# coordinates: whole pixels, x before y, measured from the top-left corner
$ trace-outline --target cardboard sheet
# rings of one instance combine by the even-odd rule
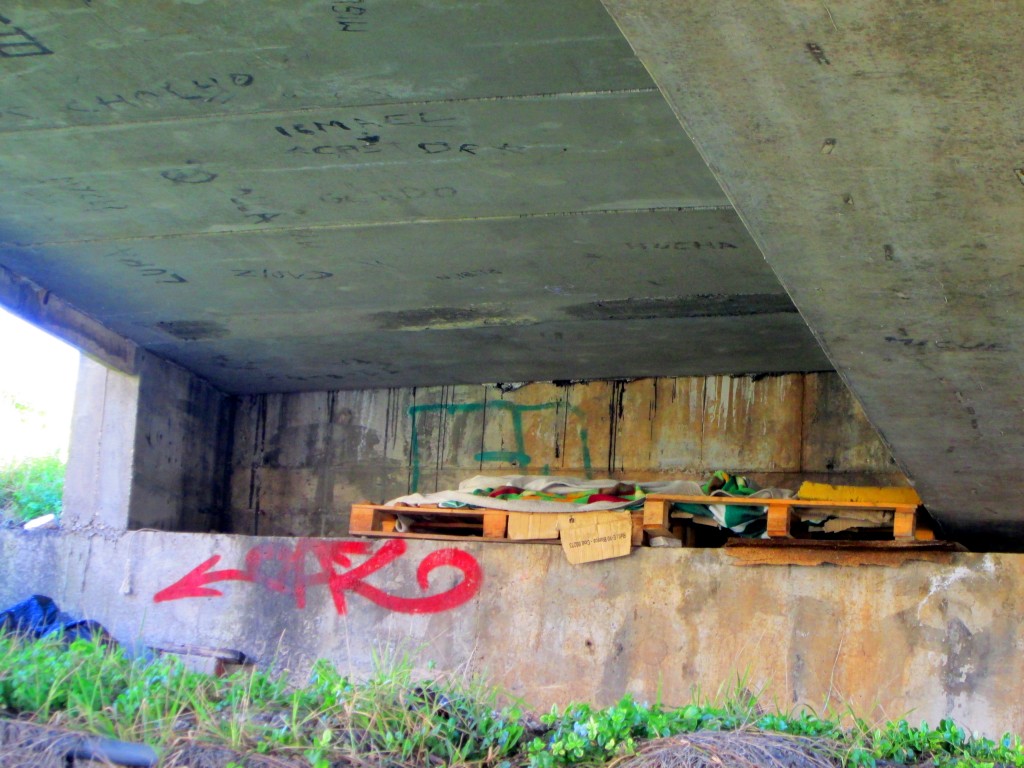
[[[574,565],[624,556],[630,554],[632,522],[628,513],[620,513],[619,519],[609,519],[602,522],[594,522],[589,516],[571,515],[560,528],[560,533],[563,549],[569,562]]]

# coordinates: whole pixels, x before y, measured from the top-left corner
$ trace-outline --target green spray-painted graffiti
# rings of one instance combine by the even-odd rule
[[[528,467],[532,459],[526,452],[523,413],[553,410],[567,407],[570,413],[578,417],[583,413],[577,406],[567,406],[562,400],[538,404],[525,405],[502,400],[488,402],[427,404],[410,406],[408,410],[411,420],[411,443],[410,447],[411,463],[410,492],[417,492],[419,488],[421,464],[419,436],[417,426],[417,416],[424,413],[445,413],[450,416],[488,409],[508,412],[511,418],[515,444],[514,450],[482,451],[474,455],[473,460],[480,462],[510,463],[521,468]],[[583,465],[587,478],[591,477],[591,460],[588,442],[588,430],[582,426],[579,430]],[[543,474],[548,474],[550,467],[545,463]]]

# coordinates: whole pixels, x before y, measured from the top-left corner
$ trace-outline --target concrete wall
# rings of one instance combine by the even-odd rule
[[[570,567],[558,546],[540,544],[400,542],[393,562],[381,562],[392,542],[130,532],[114,535],[0,532],[0,604],[9,604],[34,592],[50,594],[66,611],[99,619],[124,641],[191,643],[244,650],[262,662],[300,674],[321,656],[358,675],[368,672],[372,652],[385,648],[407,650],[418,664],[436,661],[438,671],[482,672],[538,708],[578,698],[608,704],[628,691],[643,699],[683,704],[696,686],[710,696],[742,675],[748,687],[784,708],[798,704],[850,706],[865,717],[908,716],[915,721],[950,716],[989,735],[1024,730],[1024,705],[1018,691],[1024,672],[1024,631],[1018,618],[1024,610],[1024,558],[1018,555],[946,554],[946,562],[905,562],[897,568],[853,567],[739,566],[725,550],[637,549],[629,557]],[[417,573],[432,565],[426,593],[417,584]],[[359,579],[349,575],[351,568],[376,558]]]
[[[456,486],[459,481],[478,473],[545,474],[640,479],[703,478],[716,468],[747,474],[761,484],[796,488],[802,478],[845,482],[906,484],[890,455],[836,374],[810,374],[764,377],[700,377],[605,381],[572,384],[534,383],[511,389],[492,385],[267,395],[239,398],[231,473],[231,515],[234,531],[263,535],[342,535],[347,532],[348,506],[353,502],[386,500],[415,490],[427,492]]]
[[[139,367],[139,386],[129,527],[197,531],[230,530],[225,519],[227,470],[232,440],[233,400],[206,382],[180,367],[151,355],[142,355]]]
[[[178,366],[143,352],[135,353],[136,374],[123,373],[83,356],[80,366],[65,488],[63,525],[70,530],[123,530],[127,527],[201,531],[229,530],[230,521],[225,520],[227,476],[232,436],[233,400]]]
[[[381,501],[417,490],[427,492],[454,486],[475,473],[548,474],[629,479],[704,478],[717,468],[747,474],[760,484],[795,488],[803,478],[837,482],[906,484],[890,455],[837,375],[828,373],[762,377],[696,377],[495,386],[464,386],[305,393],[231,397],[180,367],[144,352],[134,353],[132,373],[121,373],[84,359],[70,459],[66,522],[197,532],[221,531],[256,535],[335,536],[347,534],[349,506],[355,501]]]
[[[52,595],[68,611],[100,620],[125,642],[186,643],[239,649],[268,665],[301,674],[316,657],[329,658],[346,670],[365,674],[380,647],[409,651],[420,665],[435,661],[441,671],[479,671],[539,708],[577,698],[607,704],[628,691],[641,698],[683,703],[695,687],[710,695],[739,676],[780,704],[851,705],[864,716],[954,717],[989,734],[1024,728],[1016,683],[1024,672],[1024,635],[1016,618],[1023,608],[1024,560],[1014,555],[940,554],[936,561],[903,561],[898,568],[743,566],[726,550],[636,549],[629,557],[572,567],[556,545],[268,537],[267,532],[321,536],[342,526],[348,501],[449,486],[469,474],[504,470],[629,477],[701,476],[718,467],[747,473],[764,483],[795,485],[801,477],[899,482],[902,477],[837,377],[827,375],[643,380],[566,385],[534,384],[504,391],[489,386],[228,398],[176,367],[140,354],[134,376],[83,363],[82,402],[76,420],[64,530],[0,533],[0,603],[9,604],[36,592]],[[215,526],[218,498],[228,487],[235,530],[259,529],[261,536],[170,533],[126,528]]]
[[[760,484],[795,488],[803,478],[836,482],[906,484],[889,453],[837,375],[825,373],[762,377],[696,377],[495,386],[470,386],[229,396],[179,366],[136,350],[131,372],[115,371],[90,360],[83,361],[70,458],[66,523],[200,532],[219,531],[257,535],[334,536],[347,534],[349,506],[361,500],[381,501],[416,490],[428,492],[453,486],[477,473],[552,474],[629,479],[704,478],[717,468],[747,474]]]

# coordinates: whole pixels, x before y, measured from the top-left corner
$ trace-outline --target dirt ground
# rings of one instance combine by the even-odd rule
[[[89,737],[59,729],[16,720],[0,719],[0,765],[4,768],[102,768],[125,765],[96,758],[91,759],[82,755],[92,751],[88,747]],[[309,764],[305,759],[285,759],[259,755],[245,756],[228,748],[191,743],[186,743],[163,756],[159,764],[163,768],[223,768],[233,763],[244,768],[308,768]],[[349,768],[340,765],[336,768]]]
[[[704,731],[654,740],[641,745],[635,755],[614,761],[619,768],[840,768],[842,761],[837,745],[814,739],[742,729],[728,732]],[[83,756],[93,738],[86,735],[24,721],[0,718],[0,768],[119,768],[124,765],[149,766],[148,762],[109,762],[103,759]],[[309,762],[302,757],[286,758],[262,755],[244,755],[228,748],[183,741],[181,745],[160,756],[158,768],[309,768]],[[356,760],[331,763],[331,768],[403,768],[386,760]],[[913,766],[899,766],[899,768],[932,768],[933,762],[927,761]],[[879,760],[876,768],[897,768],[897,764]]]

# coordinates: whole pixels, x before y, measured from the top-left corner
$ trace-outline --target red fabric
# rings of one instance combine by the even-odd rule
[[[497,497],[508,494],[519,494],[523,492],[523,489],[512,486],[502,486],[495,489],[487,496],[490,497]]]
[[[600,494],[594,494],[588,497],[587,503],[606,502],[613,502],[618,503],[627,502],[631,500],[608,494]]]

